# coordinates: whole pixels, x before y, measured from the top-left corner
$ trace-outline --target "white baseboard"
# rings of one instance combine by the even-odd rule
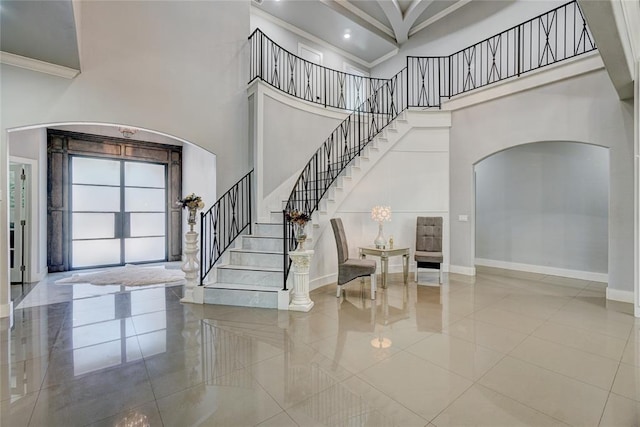
[[[326,285],[337,282],[337,277],[338,277],[337,273],[328,275],[316,278],[310,281],[310,291],[314,290]]]
[[[470,267],[454,265],[450,265],[449,268],[449,272],[459,274],[470,276],[474,276],[476,275],[476,271],[475,267]]]
[[[511,270],[528,272],[579,279],[584,280],[608,283],[608,274],[602,273],[575,270],[552,267],[510,262],[495,260],[476,258],[474,263],[479,266],[484,266]]]
[[[633,303],[634,297],[634,292],[630,291],[626,291],[608,288],[606,290],[606,299],[616,301],[628,303]]]

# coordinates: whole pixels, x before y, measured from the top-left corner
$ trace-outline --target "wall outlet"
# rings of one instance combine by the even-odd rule
[[[459,221],[462,222],[468,222],[468,215],[459,215],[458,218]]]

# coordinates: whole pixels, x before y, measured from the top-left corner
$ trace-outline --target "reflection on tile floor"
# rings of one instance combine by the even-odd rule
[[[370,301],[367,286],[354,281],[339,300],[332,285],[311,292],[316,306],[308,313],[234,307],[184,305],[179,302],[182,286],[153,286],[132,288],[53,284],[55,275],[34,287],[17,308],[12,330],[4,320],[0,329],[0,425],[5,426],[350,426],[514,426],[519,425],[640,426],[640,324],[630,313],[630,305],[606,302],[604,284],[483,268],[474,279],[450,274],[442,286],[403,285],[400,275],[391,275],[388,289],[379,291],[376,301]]]

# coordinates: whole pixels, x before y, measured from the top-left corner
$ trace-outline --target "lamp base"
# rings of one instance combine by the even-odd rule
[[[383,234],[383,227],[382,222],[379,222],[379,227],[378,234],[374,241],[374,246],[375,244],[376,249],[385,249],[387,243],[385,238]]]

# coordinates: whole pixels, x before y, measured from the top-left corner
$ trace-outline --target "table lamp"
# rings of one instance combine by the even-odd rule
[[[391,217],[391,210],[389,206],[376,206],[372,208],[371,214],[371,218],[379,223],[378,234],[374,241],[375,247],[378,249],[384,249],[386,246],[386,240],[383,234],[383,221],[390,221]]]

